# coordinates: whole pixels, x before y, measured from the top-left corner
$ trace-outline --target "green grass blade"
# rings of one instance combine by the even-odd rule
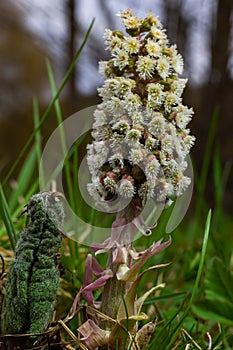
[[[213,168],[214,190],[215,208],[214,213],[215,219],[215,223],[217,227],[217,230],[221,228],[222,230],[222,225],[221,227],[222,222],[221,221],[224,215],[223,214],[222,206],[224,194],[226,190],[226,185],[229,178],[230,173],[232,165],[231,162],[225,162],[227,163],[223,166],[221,159],[220,151],[219,147],[218,147],[215,152],[214,158],[213,161]]]
[[[38,178],[31,184],[31,180],[33,177],[35,169],[39,169],[39,167],[42,151],[40,130],[38,130],[35,136],[36,141],[26,158],[16,181],[16,185],[15,189],[11,193],[8,200],[10,210],[13,214],[13,218],[18,216],[22,209],[19,205],[19,198],[24,198],[26,202],[37,189],[38,187]],[[34,114],[33,112],[34,120],[34,128],[36,129],[39,123],[39,113],[37,99],[33,99],[33,106]]]
[[[190,241],[194,239],[194,235],[198,232],[199,223],[201,222],[202,215],[206,215],[208,211],[208,205],[206,200],[205,191],[208,178],[208,173],[210,169],[211,162],[213,162],[214,154],[213,155],[214,144],[216,132],[219,116],[219,109],[220,108],[216,107],[213,114],[209,130],[205,147],[204,156],[202,163],[202,168],[199,175],[195,166],[193,167],[194,173],[195,182],[194,184],[197,190],[197,198],[195,208],[194,218],[192,228],[189,232]]]
[[[176,292],[178,293],[173,293],[165,295],[164,295],[150,299],[145,300],[143,304],[143,305],[147,305],[154,304],[156,302],[161,301],[174,299],[183,297],[187,295],[187,293],[185,292]]]
[[[61,144],[64,161],[65,177],[66,177],[68,193],[72,209],[74,206],[74,192],[72,184],[71,173],[69,163],[69,161],[67,157],[67,151],[65,135],[64,130],[62,126],[63,118],[60,106],[59,100],[57,98],[54,105],[57,119],[58,125],[61,125],[59,129]],[[52,69],[51,65],[48,59],[46,61],[47,72],[48,74],[53,97],[56,96],[57,92],[56,86]]]
[[[24,196],[26,191],[27,191],[28,185],[33,174],[35,170],[36,164],[37,155],[36,154],[36,146],[34,145],[27,157],[23,165],[19,175],[16,181],[17,185],[13,192],[12,193],[8,201],[9,201],[9,207],[12,213],[15,210],[18,204],[18,199],[23,196]]]
[[[214,158],[213,161],[213,166],[214,172],[213,170],[214,188],[215,208],[215,212],[221,209],[222,204],[223,190],[222,171],[222,166],[220,156],[220,152],[218,147],[215,152]]]
[[[17,240],[14,226],[13,222],[11,218],[11,215],[8,204],[6,200],[4,192],[1,183],[0,185],[0,215],[5,225],[10,242],[13,250],[14,250],[15,246]]]
[[[213,116],[210,127],[210,132],[209,130],[206,146],[205,151],[202,168],[200,176],[200,179],[198,187],[200,193],[198,194],[203,194],[207,182],[208,172],[210,164],[211,158],[211,154],[213,150],[213,146],[216,132],[217,125],[219,114],[219,110],[220,109],[216,108],[213,114]]]
[[[37,127],[31,135],[26,143],[22,149],[19,155],[6,176],[3,182],[3,186],[8,182],[11,176],[14,172],[24,155],[27,151],[33,141],[35,136],[37,132],[43,124],[46,119],[51,111],[56,101],[60,95],[64,88],[69,78],[70,77],[79,57],[87,41],[94,24],[95,19],[93,19],[87,31],[83,41],[74,58],[57,92],[51,102],[42,116],[40,122]]]
[[[204,158],[203,161],[200,175],[199,177],[196,171],[195,174],[195,180],[196,178],[195,184],[197,188],[198,196],[197,200],[196,207],[195,219],[196,225],[194,225],[195,230],[194,231],[198,228],[196,226],[200,221],[200,217],[202,212],[206,213],[205,191],[210,163],[212,159],[211,155],[213,151],[214,140],[215,138],[217,126],[219,115],[219,109],[215,108],[212,119],[209,131],[205,148]]]
[[[78,145],[76,144],[74,145],[73,162],[73,190],[76,195],[76,199],[74,202],[74,206],[73,208],[75,213],[77,213],[78,209],[78,195],[79,191],[78,182],[78,174],[79,164]],[[91,216],[91,213],[90,214]]]
[[[205,258],[207,247],[209,235],[211,219],[211,210],[209,210],[206,221],[204,235],[201,253],[199,266],[198,269],[196,278],[195,282],[191,296],[188,306],[184,315],[186,317],[188,314],[190,310],[192,304],[195,297],[200,280],[203,268]]]
[[[38,177],[32,184],[30,187],[26,192],[24,196],[24,205],[26,205],[33,194],[35,194],[38,190]],[[18,205],[16,209],[15,209],[13,213],[13,217],[16,218],[20,216],[22,212],[23,207],[23,203],[22,205]]]
[[[176,311],[171,317],[164,325],[161,330],[157,331],[157,334],[155,338],[152,342],[149,347],[150,350],[154,349],[155,344],[162,344],[165,346],[161,349],[165,349],[166,345],[171,337],[170,335],[168,339],[168,332],[171,328],[172,327],[172,323],[177,317],[182,310],[185,304],[188,299],[188,294],[186,294],[179,307]]]
[[[13,212],[12,211],[10,207],[9,205],[9,211],[12,213],[11,218],[18,218],[21,214],[23,210],[24,205],[28,202],[31,196],[37,192],[38,188],[38,177],[32,184],[28,190],[27,188],[27,190],[23,197],[24,201],[23,203],[19,204],[17,202],[17,205]],[[4,235],[5,231],[5,227],[3,225],[0,229],[0,237]],[[14,190],[13,195],[15,192]],[[18,199],[18,196],[17,197]]]
[[[179,331],[184,320],[188,315],[190,311],[193,302],[198,288],[202,272],[206,253],[209,234],[210,229],[211,215],[211,210],[209,210],[206,221],[204,235],[199,265],[196,278],[191,296],[188,304],[184,313],[180,318],[180,320],[178,324],[175,328],[173,332],[173,335],[167,349],[171,349],[174,341]]]
[[[35,137],[35,144],[36,150],[37,166],[38,172],[40,168],[40,163],[42,155],[42,144],[41,129],[38,127],[40,123],[39,111],[39,107],[38,102],[36,98],[34,98],[33,101],[33,111],[34,125],[34,129],[38,131],[36,132]],[[42,184],[43,187],[44,183],[43,169],[41,169],[40,174],[40,180]]]

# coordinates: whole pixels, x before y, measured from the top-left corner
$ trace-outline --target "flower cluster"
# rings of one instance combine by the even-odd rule
[[[192,109],[182,104],[182,94],[187,80],[179,77],[183,70],[183,60],[175,45],[170,46],[166,33],[159,20],[150,13],[143,20],[134,16],[132,10],[127,10],[120,13],[127,35],[120,31],[106,30],[104,36],[106,45],[111,54],[110,61],[100,62],[99,69],[104,78],[104,84],[98,91],[102,101],[98,106],[94,114],[95,118],[92,135],[94,139],[93,143],[88,146],[88,163],[92,178],[92,182],[88,186],[88,190],[91,196],[98,200],[112,201],[118,196],[129,199],[135,199],[142,204],[149,198],[159,201],[170,202],[172,198],[181,195],[190,184],[190,179],[183,174],[187,167],[186,157],[194,143],[195,138],[189,134],[187,126],[191,119],[193,113]]]

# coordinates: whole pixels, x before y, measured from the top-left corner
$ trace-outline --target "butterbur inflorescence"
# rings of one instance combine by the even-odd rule
[[[92,180],[88,187],[89,194],[98,201],[103,200],[111,201],[119,196],[124,198],[136,200],[143,205],[147,199],[152,198],[157,202],[164,201],[170,203],[172,198],[180,196],[190,184],[190,178],[184,175],[187,166],[186,157],[194,143],[195,137],[190,135],[187,126],[192,118],[193,110],[182,104],[182,92],[188,80],[179,77],[183,70],[183,59],[177,51],[176,45],[170,45],[165,30],[159,20],[150,13],[143,19],[136,18],[131,10],[125,10],[120,15],[128,35],[124,35],[122,31],[116,31],[106,30],[104,36],[107,47],[111,54],[111,58],[107,61],[100,63],[99,69],[104,78],[104,84],[98,91],[102,101],[98,106],[94,114],[95,119],[92,133],[94,140],[88,147],[88,162]]]
[[[189,133],[187,126],[192,117],[193,110],[182,104],[182,92],[188,80],[179,77],[183,70],[183,61],[175,45],[170,46],[165,32],[159,20],[150,13],[143,19],[136,18],[131,10],[125,10],[120,15],[125,28],[127,35],[120,31],[106,30],[104,36],[107,47],[112,56],[107,62],[100,62],[100,72],[104,78],[104,84],[98,91],[102,101],[94,112],[93,141],[88,147],[88,163],[92,179],[88,186],[89,194],[97,201],[114,206],[117,198],[123,199],[124,208],[117,211],[116,219],[112,224],[111,235],[102,243],[92,243],[91,250],[97,254],[108,252],[109,256],[106,270],[100,269],[94,257],[88,255],[85,274],[85,282],[78,294],[74,306],[83,297],[91,307],[100,307],[104,321],[96,322],[89,320],[82,324],[78,330],[89,349],[146,349],[155,326],[155,322],[149,322],[138,330],[138,321],[147,320],[147,316],[140,311],[145,299],[152,293],[164,287],[164,283],[153,287],[137,299],[138,288],[143,276],[151,270],[166,266],[167,264],[154,265],[145,270],[146,262],[171,244],[171,237],[164,243],[162,238],[143,251],[137,252],[132,242],[138,230],[147,237],[153,228],[147,226],[141,213],[146,201],[151,198],[157,203],[162,202],[169,205],[174,197],[181,196],[192,180],[184,174],[187,167],[186,158],[195,140]],[[94,301],[93,291],[104,286],[100,305]],[[92,275],[96,276],[96,280],[92,282]]]

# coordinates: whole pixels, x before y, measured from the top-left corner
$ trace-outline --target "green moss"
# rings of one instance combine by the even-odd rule
[[[8,278],[6,286],[6,295],[3,303],[2,322],[2,329],[4,334],[39,333],[45,330],[53,314],[59,282],[59,272],[58,268],[59,260],[59,252],[61,244],[61,228],[64,218],[64,213],[62,205],[55,193],[49,192],[43,192],[33,196],[28,203],[27,209],[30,220],[28,227],[22,232],[21,237],[16,246],[15,253],[15,258],[11,261],[8,274]]]

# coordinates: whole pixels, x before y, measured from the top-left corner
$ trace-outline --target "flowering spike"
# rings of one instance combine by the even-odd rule
[[[158,202],[165,201],[168,205],[174,197],[181,195],[189,185],[191,181],[183,174],[187,166],[184,161],[196,139],[188,133],[187,124],[191,121],[193,110],[182,104],[182,92],[188,80],[179,77],[183,70],[183,60],[175,45],[170,46],[166,33],[159,20],[150,13],[143,20],[134,16],[131,10],[121,12],[120,16],[125,27],[127,35],[120,31],[106,30],[104,36],[107,47],[111,54],[110,61],[100,62],[100,69],[104,77],[104,85],[98,89],[102,102],[98,106],[94,114],[95,118],[93,134],[94,139],[92,146],[88,146],[88,162],[92,176],[92,183],[88,187],[90,195],[101,200],[110,200],[117,197],[124,199],[136,199],[144,205],[147,199],[152,198]]]
[[[94,114],[95,119],[92,132],[93,142],[88,147],[88,163],[92,179],[88,187],[89,195],[111,209],[116,202],[121,204],[116,220],[112,224],[111,236],[102,243],[93,243],[91,249],[97,254],[109,251],[108,269],[100,273],[95,282],[88,282],[81,291],[93,303],[92,291],[98,286],[104,286],[101,303],[101,313],[107,316],[100,326],[109,331],[108,345],[101,347],[114,349],[129,345],[133,350],[146,348],[154,329],[154,322],[149,322],[137,333],[137,322],[147,317],[141,312],[143,301],[154,291],[164,287],[164,283],[150,289],[137,301],[137,295],[139,284],[144,274],[153,269],[166,266],[167,264],[152,266],[140,273],[147,260],[170,245],[171,238],[165,242],[161,239],[142,252],[136,252],[132,244],[138,229],[144,236],[149,236],[153,228],[146,225],[142,216],[142,212],[147,201],[152,198],[156,203],[156,207],[167,207],[186,190],[192,180],[184,174],[188,164],[185,159],[194,143],[195,138],[189,134],[188,124],[192,118],[193,110],[182,104],[182,93],[188,80],[178,77],[183,71],[183,60],[175,45],[170,45],[165,30],[159,20],[150,13],[143,19],[135,17],[132,10],[124,10],[120,15],[127,34],[120,31],[106,30],[104,36],[106,46],[111,56],[108,61],[100,62],[99,69],[104,79],[103,86],[97,90],[102,100]],[[85,329],[83,333],[85,339],[93,340]],[[129,334],[129,343],[123,344],[124,340]],[[99,346],[97,341],[92,346]],[[113,327],[112,320],[117,321]],[[101,338],[102,331],[98,330]]]

